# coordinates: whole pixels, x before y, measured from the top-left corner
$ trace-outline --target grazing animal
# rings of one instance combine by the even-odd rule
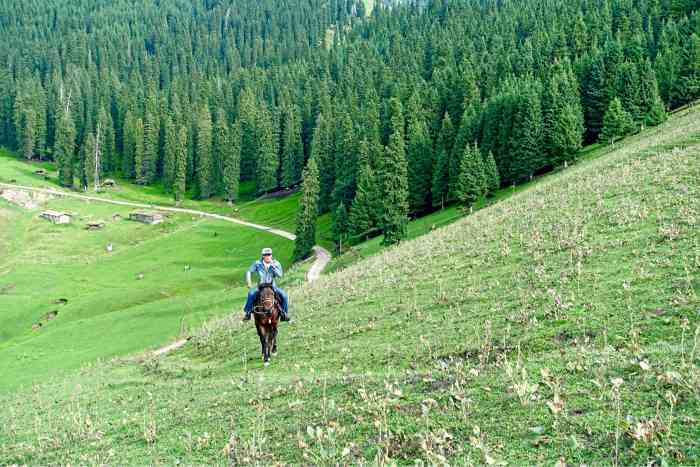
[[[280,315],[280,310],[279,303],[272,284],[268,283],[263,283],[258,286],[259,292],[253,310],[256,328],[261,344],[262,355],[265,367],[269,365],[270,357],[277,354],[277,327]]]

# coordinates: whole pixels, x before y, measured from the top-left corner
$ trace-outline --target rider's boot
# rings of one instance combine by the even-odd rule
[[[244,314],[243,321],[247,321],[251,319],[251,313],[246,311],[244,311]]]
[[[282,310],[281,311],[280,316],[280,320],[284,322],[286,322],[290,321],[288,314],[289,313]]]

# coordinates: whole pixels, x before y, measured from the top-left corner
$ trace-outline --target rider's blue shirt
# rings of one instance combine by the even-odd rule
[[[271,283],[275,286],[275,278],[283,276],[283,270],[281,264],[276,260],[272,261],[266,269],[263,260],[256,260],[247,271],[249,273],[257,273],[259,278],[258,283]]]

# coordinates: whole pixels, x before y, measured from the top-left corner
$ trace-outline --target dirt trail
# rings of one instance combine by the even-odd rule
[[[245,221],[227,216],[190,209],[182,208],[166,207],[157,205],[114,200],[91,196],[83,195],[51,189],[38,188],[19,185],[8,184],[0,182],[0,187],[29,191],[51,195],[105,203],[116,205],[169,212],[188,214],[220,220],[268,232],[291,240],[295,240],[295,235],[286,231],[266,226]]]
[[[310,269],[307,274],[307,281],[312,282],[318,279],[321,273],[331,259],[331,254],[327,250],[322,247],[317,245],[313,247],[316,258]]]
[[[157,205],[114,200],[57,190],[4,183],[0,182],[0,187],[34,192],[48,195],[59,196],[124,206],[168,212],[188,214],[220,220],[264,231],[294,241],[296,236],[289,232],[267,226],[249,222],[227,216],[190,209],[182,208],[166,207]],[[307,281],[312,282],[316,280],[331,259],[331,254],[325,249],[317,245],[313,247],[316,258],[307,275]],[[183,346],[188,342],[189,338],[185,338],[154,351],[153,356],[163,355]]]

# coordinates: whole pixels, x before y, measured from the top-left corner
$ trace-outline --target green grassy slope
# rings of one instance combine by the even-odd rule
[[[508,199],[435,232],[384,251],[336,273],[291,291],[297,324],[282,328],[280,354],[269,369],[262,369],[255,331],[231,318],[206,325],[190,346],[166,358],[111,362],[89,368],[60,382],[2,398],[0,460],[9,463],[262,463],[371,463],[532,464],[645,464],[649,462],[692,465],[700,456],[700,235],[700,113],[695,110],[622,144],[611,154],[570,169]]]
[[[0,199],[0,291],[0,360],[3,369],[0,381],[0,392],[25,384],[40,382],[47,378],[96,360],[125,354],[161,344],[211,318],[221,316],[234,309],[239,310],[244,296],[244,270],[263,246],[272,246],[281,260],[287,265],[291,256],[292,243],[285,239],[234,224],[179,215],[168,218],[164,224],[152,226],[127,221],[129,209],[104,204],[54,198],[47,207],[79,214],[76,222],[67,226],[55,226],[37,217],[40,210],[24,211]],[[106,227],[99,231],[84,230],[87,219],[108,221]],[[56,319],[48,321],[44,316],[55,311],[59,312]],[[111,254],[105,250],[109,242],[115,247]],[[68,299],[66,306],[54,303],[59,299]],[[37,322],[42,324],[41,330],[32,329]],[[120,214],[123,219],[113,219],[114,214]]]
[[[182,204],[183,208],[193,209],[232,217],[285,230],[294,233],[296,225],[296,217],[300,193],[278,198],[260,199],[255,196],[253,182],[242,182],[240,190],[240,200],[230,205],[217,196],[207,200],[193,200],[191,190]],[[0,182],[13,182],[19,185],[59,189],[57,172],[53,163],[27,162],[19,159],[6,149],[0,148]],[[174,207],[175,203],[171,194],[167,193],[160,184],[142,186],[117,178],[117,186],[98,193],[89,192],[88,195],[123,201],[142,203],[152,203],[156,205]],[[317,228],[319,243],[326,248],[332,248],[332,242],[330,238],[331,221],[330,214],[320,216]],[[33,171],[42,168],[48,171],[48,177],[36,175]]]

